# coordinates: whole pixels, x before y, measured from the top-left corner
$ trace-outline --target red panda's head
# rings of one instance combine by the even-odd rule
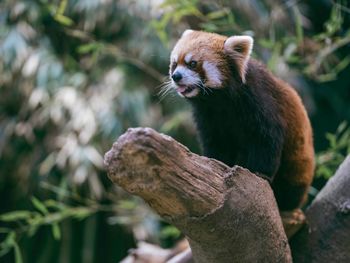
[[[179,95],[188,98],[194,97],[201,93],[201,89],[205,91],[206,88],[217,89],[223,88],[234,74],[233,69],[242,83],[244,83],[247,64],[249,59],[253,44],[253,39],[249,36],[234,36],[227,38],[226,36],[200,31],[186,30],[176,44],[171,53],[169,74],[173,85]]]

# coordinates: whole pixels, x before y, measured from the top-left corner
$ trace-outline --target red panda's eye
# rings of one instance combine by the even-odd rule
[[[194,60],[190,61],[190,63],[188,65],[190,69],[192,69],[196,68],[197,64],[197,61],[192,61]]]
[[[173,72],[177,66],[177,62],[174,61],[172,64],[171,69]]]

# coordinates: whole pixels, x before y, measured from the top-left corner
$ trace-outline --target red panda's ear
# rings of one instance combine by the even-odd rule
[[[193,30],[189,29],[185,30],[182,34],[182,38],[183,37],[193,32]]]
[[[241,78],[243,83],[245,83],[245,77],[247,69],[247,66],[253,46],[253,38],[249,36],[234,36],[227,38],[224,44],[224,49],[225,53],[231,57],[236,65],[238,70],[238,72]]]

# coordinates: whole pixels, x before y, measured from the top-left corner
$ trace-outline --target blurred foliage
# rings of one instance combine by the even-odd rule
[[[346,156],[350,154],[350,127],[346,122],[342,122],[339,126],[334,134],[330,133],[325,134],[329,143],[329,148],[323,151],[319,152],[316,159],[317,167],[316,172],[316,176],[322,177],[326,179],[329,179],[345,158]]]
[[[314,187],[320,189],[349,151],[350,131],[344,121],[350,122],[350,65],[350,12],[346,1],[317,0],[307,1],[280,0],[248,1],[149,0],[145,1],[109,0],[2,0],[0,6],[0,196],[2,201],[0,208],[0,261],[19,262],[116,262],[126,255],[128,249],[141,239],[169,246],[180,237],[179,230],[163,222],[138,198],[132,197],[110,183],[103,170],[103,153],[109,149],[115,139],[129,127],[149,126],[172,136],[196,152],[200,152],[188,105],[173,93],[163,97],[157,95],[167,75],[169,54],[172,46],[186,28],[201,29],[227,35],[248,34],[255,37],[254,57],[264,61],[273,72],[293,85],[301,95],[308,110],[314,128],[317,157],[317,176]]]

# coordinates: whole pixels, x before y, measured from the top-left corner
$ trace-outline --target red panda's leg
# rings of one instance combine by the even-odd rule
[[[292,162],[284,162],[280,168],[272,184],[272,186],[280,211],[287,211],[292,210],[296,208],[300,208],[306,201],[309,187],[312,181],[314,171],[313,158],[307,158],[303,159],[299,159]]]

